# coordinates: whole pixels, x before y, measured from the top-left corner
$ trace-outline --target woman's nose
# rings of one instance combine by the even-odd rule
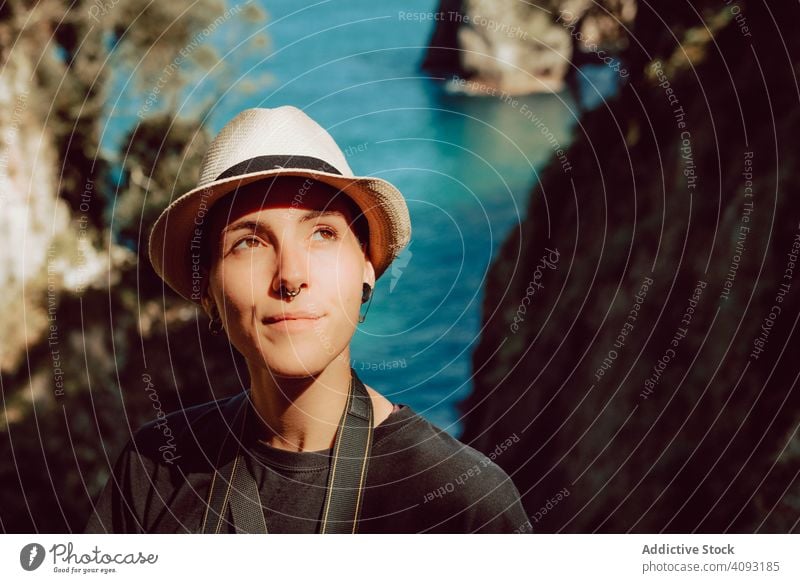
[[[277,258],[277,268],[273,280],[273,289],[277,294],[281,295],[281,288],[289,292],[297,291],[308,287],[308,275],[309,259],[307,250],[307,246],[300,243],[293,243],[284,241],[280,246]]]

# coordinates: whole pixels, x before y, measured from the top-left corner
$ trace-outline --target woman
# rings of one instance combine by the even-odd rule
[[[331,136],[299,109],[287,106],[273,109],[249,109],[234,117],[213,141],[202,163],[200,185],[171,204],[157,220],[150,237],[150,257],[157,273],[181,296],[202,306],[210,318],[209,331],[224,334],[247,361],[251,388],[233,397],[182,410],[141,427],[121,453],[85,532],[299,532],[519,532],[531,528],[511,479],[489,459],[435,427],[404,405],[394,404],[362,383],[350,365],[349,345],[363,305],[369,301],[376,281],[411,238],[406,202],[394,186],[376,177],[355,177]],[[169,426],[175,442],[165,449],[163,426]]]

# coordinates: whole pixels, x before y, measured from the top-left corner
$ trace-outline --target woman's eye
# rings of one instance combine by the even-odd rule
[[[323,227],[318,229],[313,233],[312,237],[319,235],[320,238],[315,239],[317,240],[337,240],[337,235],[336,231],[327,227]]]
[[[250,249],[254,248],[262,242],[256,237],[246,237],[237,242],[232,248],[232,250],[246,249]]]

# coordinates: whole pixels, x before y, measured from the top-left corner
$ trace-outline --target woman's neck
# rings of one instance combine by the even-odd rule
[[[257,438],[268,446],[296,452],[325,450],[332,447],[347,398],[351,376],[349,358],[336,358],[326,369],[316,376],[296,379],[273,376],[270,371],[264,369],[250,370],[252,390],[251,394],[258,421]]]

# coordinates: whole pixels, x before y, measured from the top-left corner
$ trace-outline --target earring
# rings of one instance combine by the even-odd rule
[[[212,310],[212,316],[209,322],[208,327],[209,332],[213,335],[218,335],[223,329],[223,324],[221,319],[215,307]]]
[[[359,323],[363,323],[365,321],[367,313],[371,304],[372,297],[372,289],[370,285],[365,282],[362,287],[362,304],[363,304],[369,301],[367,308],[363,315],[359,314]]]

